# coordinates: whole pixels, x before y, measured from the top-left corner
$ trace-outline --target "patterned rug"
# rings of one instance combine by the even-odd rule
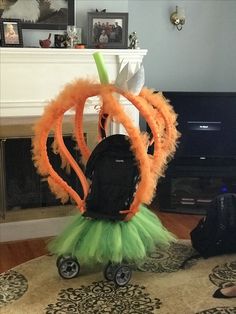
[[[167,251],[158,249],[141,265],[131,265],[133,272],[130,282],[125,287],[117,287],[114,282],[105,280],[103,274],[103,269],[82,269],[78,277],[71,279],[62,279],[58,274],[56,264],[56,258],[52,256],[44,256],[28,262],[0,275],[0,314],[60,314],[64,313],[103,314],[193,314],[236,314],[236,299],[212,299],[212,294],[218,287],[236,283],[236,254],[230,255],[225,255],[207,259],[195,258],[186,263],[183,262],[195,253],[189,241],[181,241],[171,246]]]

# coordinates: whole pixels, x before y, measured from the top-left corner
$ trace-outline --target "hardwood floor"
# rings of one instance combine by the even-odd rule
[[[184,214],[170,213],[162,212],[158,212],[158,216],[161,220],[163,224],[167,229],[173,233],[180,239],[190,239],[190,231],[196,226],[199,221],[203,216],[198,215]]]
[[[47,246],[47,239],[41,238],[43,239],[33,239],[18,241],[14,242],[0,243],[0,273],[1,273],[8,270],[13,267],[30,260],[43,255],[47,253],[46,244]]]
[[[32,239],[14,242],[0,243],[0,273],[8,270],[20,264],[30,260],[48,253],[46,248],[49,238],[41,238],[39,239]],[[170,213],[158,212],[158,215],[162,222],[164,226],[165,226],[180,239],[189,239],[189,235],[190,231],[194,228],[202,216],[196,215],[176,214]]]

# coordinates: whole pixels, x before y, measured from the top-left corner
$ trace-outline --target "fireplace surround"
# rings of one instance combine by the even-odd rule
[[[17,197],[11,199],[6,197],[7,190],[13,191],[12,187],[7,186],[6,177],[11,177],[6,167],[6,153],[15,154],[16,161],[20,159],[19,151],[21,147],[20,140],[29,150],[29,145],[32,135],[32,126],[42,113],[46,104],[69,82],[81,78],[89,78],[98,81],[98,74],[93,57],[94,49],[52,49],[30,48],[0,48],[1,76],[1,88],[0,134],[1,146],[0,163],[1,167],[0,194],[1,198],[0,209],[1,214],[0,227],[0,241],[8,241],[56,235],[62,229],[75,211],[73,204],[62,206],[50,203],[50,206],[36,206],[36,211],[33,203],[32,208],[28,206],[22,206],[23,200],[18,202],[22,204],[17,207]],[[115,78],[121,65],[130,62],[131,69],[135,70],[137,63],[141,63],[148,50],[141,49],[137,50],[121,49],[100,49],[104,57],[111,83]],[[96,106],[99,100],[94,97],[87,100],[85,110],[84,129],[87,142],[91,149],[96,145],[97,124],[97,115]],[[126,111],[132,118],[136,126],[139,124],[139,112],[123,98],[119,99]],[[71,126],[72,112],[67,113],[63,126],[63,135],[69,139],[72,133]],[[110,134],[123,133],[123,128],[115,123],[111,123]],[[8,209],[9,204],[13,204],[11,210]],[[15,164],[14,159],[9,162]],[[10,174],[14,177],[14,171]]]

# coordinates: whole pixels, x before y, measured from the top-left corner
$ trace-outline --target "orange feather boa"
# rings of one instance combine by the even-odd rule
[[[78,80],[66,86],[56,99],[52,100],[45,109],[44,113],[34,128],[35,135],[32,144],[33,159],[36,167],[40,175],[47,178],[48,183],[53,193],[64,202],[71,198],[75,201],[81,212],[85,211],[85,200],[89,189],[89,185],[82,171],[67,149],[63,142],[62,131],[62,119],[67,110],[74,108],[75,112],[75,127],[74,131],[78,146],[85,161],[87,161],[91,153],[84,139],[83,124],[83,116],[84,108],[87,98],[99,95],[102,103],[100,107],[99,120],[104,113],[115,121],[124,126],[130,139],[131,147],[137,160],[140,173],[140,181],[133,201],[127,213],[126,219],[129,220],[137,211],[141,203],[149,204],[153,197],[157,183],[158,178],[164,175],[164,171],[168,161],[174,154],[179,133],[176,128],[176,115],[170,105],[161,93],[154,94],[151,90],[144,88],[138,96],[136,96],[126,91],[121,90],[110,84],[98,84],[85,80]],[[47,153],[46,143],[49,133],[54,129],[57,153],[59,153],[64,165],[69,164],[73,169],[81,181],[84,196],[82,200],[77,192],[64,181],[56,172],[50,163]],[[148,134],[142,134],[138,128],[134,125],[131,119],[125,112],[123,108],[117,99],[117,94],[123,96],[135,106],[147,122],[152,132],[154,144],[154,153],[152,157],[147,154],[147,146],[149,145]]]

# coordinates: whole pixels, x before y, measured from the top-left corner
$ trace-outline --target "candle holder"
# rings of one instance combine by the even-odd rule
[[[77,37],[77,29],[75,25],[68,25],[67,28],[67,34],[70,40],[70,48],[74,48],[74,41]]]

